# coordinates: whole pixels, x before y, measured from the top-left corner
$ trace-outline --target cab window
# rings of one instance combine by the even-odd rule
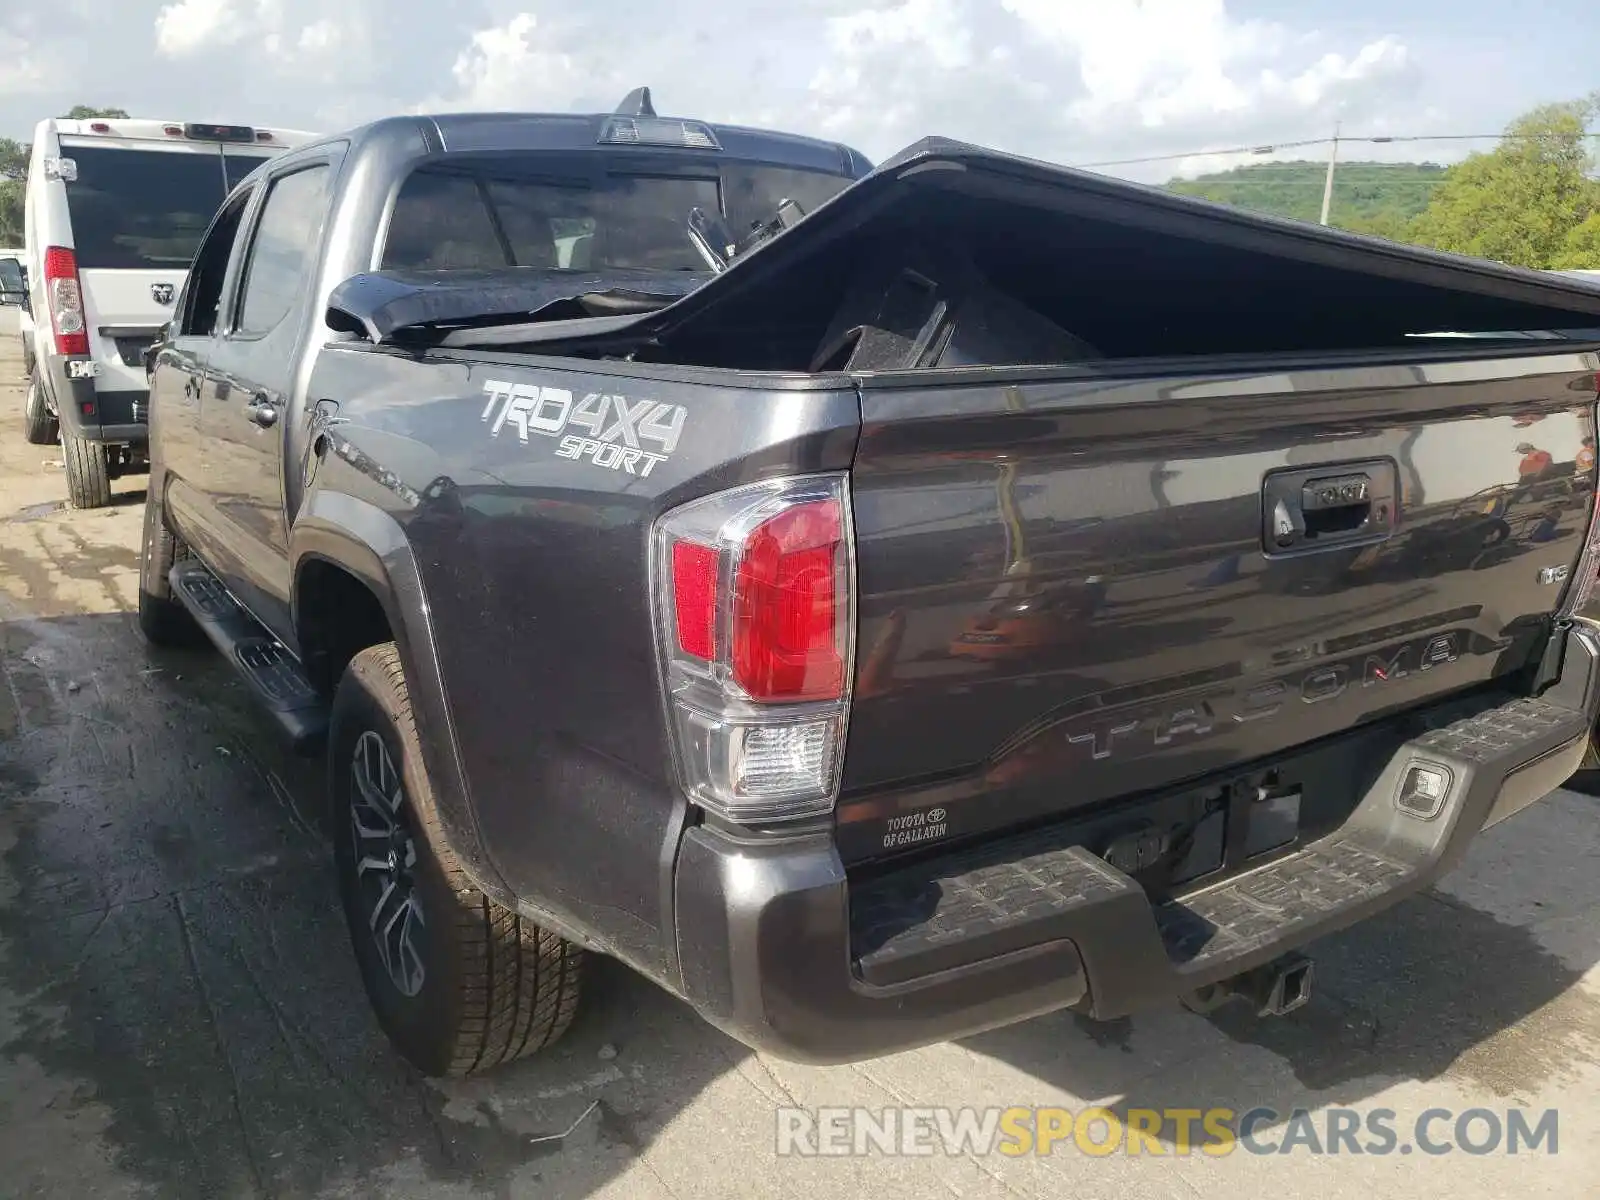
[[[178,331],[185,336],[209,337],[217,332],[225,275],[232,249],[239,235],[242,217],[253,193],[246,191],[234,197],[220,213],[200,246],[190,271]]]
[[[316,261],[328,204],[328,189],[331,173],[327,164],[316,164],[272,179],[254,234],[244,272],[235,325],[239,334],[262,335],[274,329],[289,313],[304,290],[311,267]]]

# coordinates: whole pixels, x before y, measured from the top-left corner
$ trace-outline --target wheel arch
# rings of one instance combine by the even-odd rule
[[[318,489],[308,494],[290,532],[291,622],[302,658],[316,652],[317,602],[330,596],[326,588],[363,590],[382,617],[399,653],[442,828],[462,866],[480,889],[503,906],[515,908],[515,901],[486,852],[469,791],[435,643],[432,621],[417,561],[402,527],[393,516],[369,502],[342,492]],[[345,591],[334,598],[348,599],[353,593]]]

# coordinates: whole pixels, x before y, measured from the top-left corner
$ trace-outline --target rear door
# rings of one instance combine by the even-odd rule
[[[97,364],[97,391],[102,394],[103,421],[121,423],[105,408],[111,395],[142,397],[146,386],[142,356],[161,326],[173,318],[173,306],[199,242],[226,195],[222,159],[213,143],[156,143],[107,138],[62,137],[62,152],[76,163],[76,178],[65,185],[93,358]],[[143,420],[143,413],[129,413],[124,420]]]
[[[852,480],[860,592],[858,668],[839,822],[847,857],[884,853],[886,813],[924,807],[959,835],[1091,808],[1253,762],[1521,668],[1540,641],[1578,555],[1594,496],[1595,355],[1568,351],[1494,356],[1456,346],[1451,360],[1265,373],[1003,385],[864,384],[862,437]],[[1280,499],[1291,528],[1278,544]]]
[[[231,262],[239,259],[245,219],[257,189],[251,188],[229,198],[198,250],[192,269],[176,304],[172,326],[154,362],[149,379],[152,434],[165,474],[167,512],[185,538],[212,561],[222,538],[205,482],[210,470],[211,448],[201,433],[201,397],[206,387],[208,362],[221,326],[225,282]]]
[[[222,333],[210,343],[200,423],[208,457],[206,481],[221,542],[220,556],[212,561],[228,585],[280,636],[287,635],[289,588],[283,497],[283,444],[289,428],[302,342],[315,315],[302,299],[312,282],[320,252],[336,163],[331,150],[327,155],[287,163],[260,184],[264,198],[254,212],[237,273],[238,289],[229,300]]]

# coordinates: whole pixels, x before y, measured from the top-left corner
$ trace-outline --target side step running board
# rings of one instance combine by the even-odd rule
[[[193,558],[175,564],[168,576],[173,595],[183,604],[216,647],[244,679],[259,702],[286,733],[296,754],[318,754],[325,744],[330,705],[318,695],[295,656],[245,610],[207,568]]]

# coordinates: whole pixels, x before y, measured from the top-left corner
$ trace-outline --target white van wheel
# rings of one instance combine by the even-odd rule
[[[105,507],[112,500],[106,445],[85,440],[66,432],[62,437],[64,467],[67,479],[70,506],[81,509]]]

